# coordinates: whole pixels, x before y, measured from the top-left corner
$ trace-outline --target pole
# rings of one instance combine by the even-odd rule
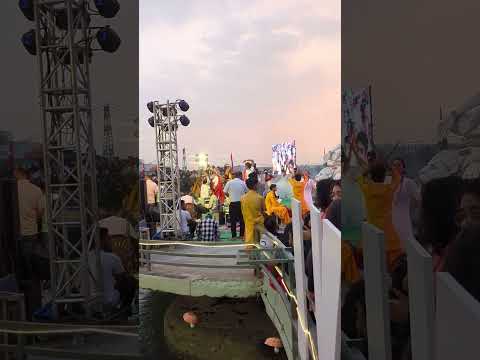
[[[373,86],[369,85],[369,94],[370,120],[370,139],[369,139],[372,145],[372,147],[374,146],[374,142],[373,137],[374,139],[373,132],[374,134],[373,121],[373,111],[372,92],[372,87]]]

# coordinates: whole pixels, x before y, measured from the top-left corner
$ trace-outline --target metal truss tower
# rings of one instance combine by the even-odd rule
[[[176,103],[170,103],[168,100],[166,104],[161,104],[154,102],[154,120],[157,166],[157,174],[159,190],[159,201],[158,205],[160,217],[160,232],[163,238],[174,237],[180,235],[180,225],[178,209],[180,198],[180,178],[178,160],[177,133],[179,116],[177,113]]]
[[[183,157],[183,171],[186,172],[187,170],[187,165],[186,150],[184,147],[182,151]]]
[[[104,106],[104,127],[103,150],[103,154],[105,158],[109,159],[113,158],[114,154],[114,150],[113,137],[111,121],[110,114],[110,107],[108,104]]]
[[[102,291],[101,271],[99,253],[99,243],[97,227],[97,199],[95,153],[93,138],[89,64],[91,53],[88,8],[88,0],[66,0],[62,1],[42,0],[35,0],[34,5],[39,83],[40,106],[43,125],[43,145],[46,186],[46,208],[49,238],[51,277],[51,294],[55,307],[74,303],[82,305],[89,315],[92,305],[99,301]],[[94,259],[96,266],[89,266],[89,249],[93,249]],[[60,16],[63,16],[64,26],[59,26]]]

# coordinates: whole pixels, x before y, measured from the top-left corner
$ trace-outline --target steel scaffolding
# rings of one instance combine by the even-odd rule
[[[109,159],[113,158],[114,154],[113,134],[112,129],[110,114],[110,106],[105,104],[104,109],[104,127],[103,150],[103,154],[105,158]]]
[[[174,237],[180,235],[180,223],[178,210],[180,197],[180,178],[178,162],[177,132],[178,128],[178,117],[176,103],[170,103],[168,100],[166,104],[160,104],[156,101],[153,106],[157,165],[157,174],[159,190],[159,200],[158,204],[160,229],[159,230],[162,238]]]
[[[51,296],[55,307],[74,303],[83,305],[88,315],[92,309],[92,305],[97,304],[102,293],[102,287],[97,224],[97,199],[95,155],[93,137],[89,65],[91,53],[91,36],[89,28],[88,0],[65,0],[61,1],[37,0],[34,2],[37,54],[39,73],[39,89],[41,114],[43,125],[43,144],[46,190],[46,210],[48,227],[51,274]],[[90,260],[97,263],[89,265],[89,252],[91,248],[94,255]],[[63,16],[64,26],[59,26]]]

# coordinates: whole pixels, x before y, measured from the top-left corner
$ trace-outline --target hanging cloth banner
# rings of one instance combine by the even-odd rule
[[[365,88],[356,90],[348,89],[342,89],[342,129],[343,142],[347,147],[350,142],[350,139],[354,136],[356,140],[360,155],[366,160],[367,152],[373,149],[373,126],[372,111],[371,90],[370,86]]]

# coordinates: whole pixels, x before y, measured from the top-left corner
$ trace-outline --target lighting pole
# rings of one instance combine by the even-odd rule
[[[91,27],[91,17],[99,15],[106,18],[114,18],[120,7],[117,0],[93,0],[94,10],[90,0],[21,0],[18,5],[26,18],[34,23],[34,28],[23,35],[21,40],[26,50],[38,60],[40,109],[43,128],[43,147],[46,193],[46,212],[49,240],[51,297],[54,305],[54,313],[58,315],[58,305],[69,311],[73,304],[82,304],[88,317],[92,314],[92,306],[103,303],[103,287],[98,226],[98,213],[95,151],[93,137],[90,79],[90,66],[93,50],[115,52],[120,45],[120,37],[109,27]],[[95,266],[89,262],[90,249],[95,255]],[[95,38],[101,49],[92,49]]]
[[[180,204],[180,176],[178,156],[178,148],[177,137],[178,123],[184,126],[188,126],[190,122],[187,116],[179,113],[179,110],[185,112],[189,110],[189,105],[183,100],[178,100],[174,102],[167,101],[164,105],[156,101],[148,102],[147,107],[153,116],[148,119],[149,125],[155,129],[155,143],[157,167],[157,173],[159,193],[159,200],[158,204],[160,232],[161,238],[176,237],[180,236],[179,202]]]

